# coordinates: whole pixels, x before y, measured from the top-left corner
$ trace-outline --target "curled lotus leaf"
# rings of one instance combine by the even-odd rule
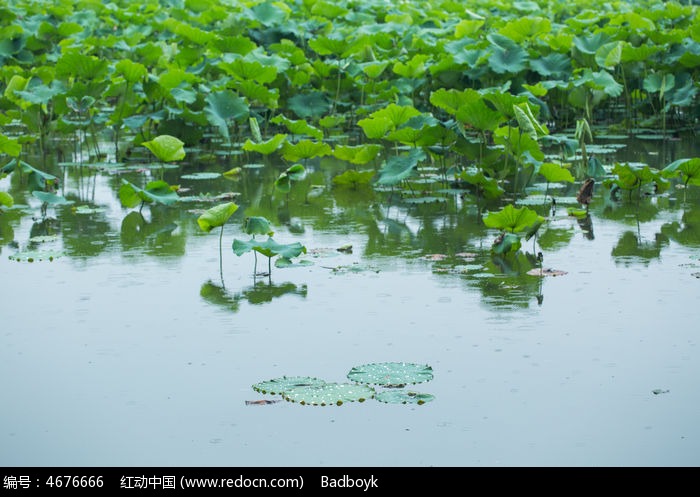
[[[352,381],[360,383],[388,386],[423,383],[433,379],[433,371],[431,366],[411,363],[397,362],[389,362],[385,363],[376,363],[357,366],[351,369],[347,376]]]
[[[374,397],[375,391],[372,387],[350,383],[329,383],[318,385],[302,386],[290,389],[283,393],[283,397],[287,400],[293,402],[297,402],[304,405],[324,406],[334,404],[339,406],[346,402],[361,402]]]
[[[260,393],[276,395],[277,394],[283,395],[286,391],[298,388],[325,385],[326,381],[317,378],[297,376],[291,377],[281,377],[257,383],[252,386],[253,390]]]
[[[432,394],[420,393],[411,391],[395,390],[389,390],[378,393],[375,397],[376,400],[384,403],[401,404],[413,404],[422,405],[433,400],[435,398]]]

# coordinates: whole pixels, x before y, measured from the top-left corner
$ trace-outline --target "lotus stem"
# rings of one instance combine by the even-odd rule
[[[221,227],[219,239],[219,252],[220,272],[220,276],[222,284],[222,288],[226,288],[225,287],[223,276],[223,272],[222,251],[222,240],[224,228],[224,224],[222,224]]]

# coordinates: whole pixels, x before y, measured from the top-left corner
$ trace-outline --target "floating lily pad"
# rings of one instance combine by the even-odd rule
[[[537,268],[533,268],[527,272],[528,275],[540,277],[551,276],[559,276],[566,275],[567,272],[550,268],[542,268],[544,269]]]
[[[422,257],[422,258],[426,260],[433,261],[441,261],[447,259],[448,256],[444,254],[428,254]]]
[[[479,254],[468,252],[461,252],[455,254],[455,257],[464,259],[471,260],[475,259],[478,255]]]
[[[385,363],[380,363],[368,364],[352,368],[346,377],[352,381],[360,383],[388,386],[423,383],[433,379],[433,372],[431,366],[410,363],[394,362],[389,362]]]
[[[348,383],[327,383],[327,384],[304,386],[293,388],[283,393],[283,397],[287,400],[293,402],[297,402],[303,405],[325,406],[333,404],[337,405],[341,405],[346,402],[361,402],[374,397],[375,391],[371,386]]]
[[[241,167],[245,169],[261,169],[265,167],[265,165],[264,164],[256,163],[252,163],[250,164],[246,164],[242,166]]]
[[[58,236],[56,235],[43,235],[39,236],[35,236],[30,238],[29,241],[32,242],[37,243],[52,242],[58,240]]]
[[[285,376],[273,379],[252,385],[253,390],[265,394],[270,394],[274,395],[278,394],[282,395],[287,391],[295,388],[316,386],[325,385],[326,381],[317,378],[296,376],[294,377],[288,377]]]
[[[435,398],[432,394],[419,393],[410,391],[396,390],[392,390],[388,391],[384,391],[376,394],[375,399],[381,402],[396,404],[413,404],[422,405],[433,400]]]
[[[78,206],[72,211],[76,214],[81,214],[85,215],[87,214],[102,213],[106,212],[106,208],[93,208],[86,205],[81,205],[83,206]]]
[[[545,195],[530,195],[524,198],[518,199],[516,200],[516,204],[521,205],[540,205],[547,204],[551,203],[552,198],[555,199],[557,204],[578,204],[578,203],[575,197],[567,196],[554,196],[550,194],[545,199]]]
[[[220,173],[210,172],[195,172],[197,173],[186,174],[181,176],[181,179],[196,180],[207,180],[216,179],[222,176]]]
[[[51,261],[63,255],[62,253],[54,251],[22,251],[9,256],[9,259],[14,261],[21,262]]]

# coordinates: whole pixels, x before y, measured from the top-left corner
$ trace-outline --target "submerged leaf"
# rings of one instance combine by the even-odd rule
[[[430,394],[420,393],[411,391],[395,390],[388,390],[376,394],[375,399],[381,402],[395,404],[413,404],[422,405],[435,399],[435,397]]]

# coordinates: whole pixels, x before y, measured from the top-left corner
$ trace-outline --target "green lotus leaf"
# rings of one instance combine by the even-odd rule
[[[231,216],[235,213],[238,208],[238,205],[232,202],[221,204],[213,207],[204,212],[197,220],[199,226],[204,232],[209,232],[216,227],[223,226]]]
[[[585,54],[593,55],[604,45],[612,41],[608,35],[601,31],[599,31],[584,37],[574,37],[573,42],[574,46],[581,52]]]
[[[517,121],[522,132],[526,133],[532,140],[536,140],[540,137],[548,134],[547,128],[540,124],[534,116],[528,103],[523,103],[514,105],[513,110]]]
[[[358,366],[352,368],[347,375],[348,379],[360,383],[385,386],[397,386],[409,384],[417,384],[433,380],[433,369],[428,365],[422,365],[413,363],[395,362],[387,362],[385,363],[375,363]]]
[[[535,39],[542,35],[550,32],[552,27],[550,20],[542,17],[531,17],[521,17],[510,21],[499,30],[499,34],[503,35],[511,39],[517,43]]]
[[[283,193],[289,193],[291,190],[291,179],[287,173],[283,171],[274,182],[275,189]]]
[[[537,59],[530,60],[530,67],[536,72],[542,76],[549,77],[564,77],[571,73],[571,58],[567,55],[555,52],[555,53],[548,54]]]
[[[327,113],[331,107],[331,103],[324,93],[318,92],[311,92],[305,94],[299,93],[295,95],[288,100],[288,108],[298,116],[303,119],[311,117],[319,117]]]
[[[504,208],[497,212],[490,213],[484,219],[485,226],[515,233],[522,232],[535,223],[541,217],[534,211],[526,207],[516,208],[511,204],[507,204]]]
[[[246,151],[254,151],[260,153],[264,155],[268,155],[276,151],[280,147],[287,137],[287,134],[276,134],[274,137],[268,140],[255,143],[249,139],[247,139],[242,148]]]
[[[574,182],[574,178],[568,169],[565,168],[558,164],[548,162],[540,165],[538,172],[541,175],[549,182],[555,183],[556,182],[564,181],[572,183]]]
[[[499,184],[497,179],[485,176],[482,170],[473,168],[468,170],[462,171],[456,178],[478,187],[479,194],[483,194],[486,198],[493,199],[498,198],[505,192]]]
[[[617,41],[603,45],[595,51],[595,59],[597,64],[602,68],[611,70],[621,62],[622,50],[624,45],[623,42]]]
[[[430,100],[431,104],[444,110],[450,114],[455,115],[459,109],[466,105],[483,98],[479,93],[474,90],[470,89],[459,91],[452,89],[448,90],[444,89],[440,89],[431,93]]]
[[[258,4],[251,8],[255,18],[256,19],[266,26],[271,26],[282,23],[287,17],[287,13],[281,8],[271,1],[267,1]]]
[[[178,200],[178,195],[166,181],[153,181],[148,183],[145,189],[140,188],[126,180],[122,179],[122,184],[118,193],[122,205],[128,208],[136,207],[140,202],[153,203],[157,203],[165,205],[170,205]]]
[[[493,110],[486,105],[483,98],[465,103],[460,106],[456,113],[456,117],[459,121],[469,125],[477,130],[486,131],[493,131],[506,119],[500,112]]]
[[[358,185],[369,184],[375,173],[373,170],[363,171],[359,171],[352,169],[332,178],[333,184],[343,186],[348,186],[357,187]]]
[[[284,245],[277,243],[271,236],[264,242],[254,239],[243,241],[234,238],[232,248],[234,253],[239,256],[252,250],[268,257],[272,257],[277,255],[291,259],[298,256],[302,253],[306,253],[306,248],[301,243],[297,242],[290,244]]]
[[[6,192],[0,191],[0,206],[11,207],[14,205],[14,200],[12,196],[8,193]]]
[[[253,390],[262,394],[283,395],[288,391],[297,388],[327,385],[327,382],[318,378],[297,376],[295,377],[288,377],[284,376],[282,377],[273,379],[257,383],[252,386]]]
[[[302,140],[294,144],[287,142],[285,142],[282,148],[282,156],[287,160],[293,162],[301,160],[330,155],[332,151],[328,144],[321,142],[316,142],[309,140]]]
[[[322,385],[314,385],[292,388],[286,391],[282,394],[285,400],[299,403],[303,405],[323,406],[330,405],[341,405],[347,402],[363,402],[374,397],[375,393],[374,389],[366,385],[362,385],[347,383],[327,383]]]
[[[249,115],[249,108],[245,100],[238,96],[232,90],[224,90],[224,91],[208,94],[205,100],[206,104],[204,110],[210,124],[216,127],[220,133],[227,141],[230,140],[229,125],[229,120],[234,120],[239,121],[247,119]]]
[[[245,219],[244,229],[245,233],[252,235],[256,235],[256,234],[272,236],[273,234],[270,223],[265,217],[259,216],[252,216]]]
[[[15,95],[32,104],[47,105],[58,95],[62,94],[66,91],[64,86],[61,81],[56,80],[52,81],[50,85],[41,84],[37,84],[38,78],[32,78],[24,91],[15,90]]]
[[[286,118],[284,115],[280,114],[270,120],[271,123],[284,125],[290,132],[296,135],[308,135],[318,140],[323,139],[323,132],[319,129],[302,120],[293,120]]]
[[[340,55],[347,49],[347,39],[339,37],[318,36],[309,41],[309,47],[320,55]]]
[[[379,176],[378,183],[382,185],[395,185],[407,178],[413,173],[418,163],[426,158],[425,152],[421,149],[412,149],[407,155],[394,156],[390,157],[383,165],[379,172]]]
[[[48,192],[40,191],[33,191],[32,195],[38,199],[43,203],[51,205],[66,205],[73,204],[74,202],[65,198],[65,197]]]
[[[419,393],[411,391],[395,390],[389,390],[380,392],[375,395],[376,400],[384,403],[397,404],[413,404],[422,405],[428,402],[433,401],[435,397],[431,394]]]
[[[659,93],[659,98],[663,99],[665,93],[674,88],[675,84],[675,76],[671,74],[652,73],[644,79],[643,84],[644,89],[650,93]]]
[[[149,149],[159,160],[165,162],[178,161],[184,159],[185,155],[184,146],[184,142],[177,138],[169,135],[160,135],[152,140],[144,142],[141,144]]]
[[[17,139],[10,138],[1,133],[0,134],[0,154],[5,154],[9,155],[13,157],[19,157],[22,148],[21,144],[18,143]]]
[[[137,62],[134,62],[128,59],[123,59],[118,62],[114,66],[116,73],[122,75],[128,83],[133,84],[143,80],[148,74],[148,70],[144,65]]]
[[[518,46],[510,48],[503,48],[499,46],[493,46],[491,55],[488,59],[488,64],[493,71],[499,74],[512,73],[517,73],[523,70],[526,66],[527,58],[527,51]]]
[[[218,178],[222,176],[222,173],[210,172],[197,172],[193,173],[187,174],[181,176],[181,179],[194,180],[209,180]]]
[[[384,148],[378,144],[362,144],[364,145],[351,146],[339,145],[334,148],[333,154],[336,158],[358,165],[363,165],[375,159]]]
[[[92,55],[86,55],[75,52],[69,52],[63,54],[56,62],[55,68],[56,70],[56,76],[60,77],[71,76],[86,80],[94,80],[98,81],[102,78],[106,76],[108,69],[108,61]]]
[[[271,65],[267,65],[257,60],[250,60],[249,56],[243,57],[237,56],[232,60],[220,63],[219,67],[225,71],[236,80],[243,82],[247,81],[262,85],[268,84],[272,82],[276,79],[278,73],[277,68]]]
[[[693,158],[691,159],[680,159],[671,163],[662,170],[662,174],[666,177],[672,177],[679,174],[683,176],[685,184],[691,184],[700,186],[700,158]]]

